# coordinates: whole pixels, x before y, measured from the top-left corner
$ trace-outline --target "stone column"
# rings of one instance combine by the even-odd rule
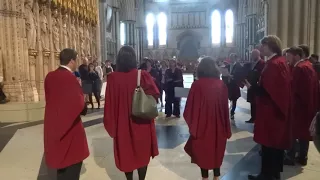
[[[125,45],[128,45],[133,47],[134,49],[135,47],[135,30],[136,14],[135,1],[129,0],[120,0],[120,21],[122,21],[125,25]]]
[[[279,4],[279,0],[269,0],[269,4],[268,21],[268,34],[273,34],[277,35],[278,33],[278,25],[279,17],[280,17],[278,12]],[[301,0],[297,0],[299,1]]]
[[[311,19],[310,12],[310,0],[303,0],[302,6],[300,8],[300,12],[301,10],[303,14],[302,17],[302,24],[301,22],[302,28],[301,27],[302,31],[300,34],[300,42],[301,44],[305,44],[310,45],[310,41],[309,40],[310,34],[309,30],[310,26],[310,17]]]
[[[292,37],[288,37],[289,27],[289,0],[281,0],[280,4],[281,12],[281,17],[279,25],[280,32],[279,37],[281,39],[283,48],[289,47],[288,46],[288,39]],[[295,21],[294,22],[295,24]]]
[[[320,6],[320,1],[317,1],[317,6],[316,6],[318,10],[316,14],[316,21],[317,19],[316,24],[316,40],[315,53],[319,53],[318,54],[320,53],[320,10],[319,12]]]
[[[292,30],[293,34],[291,38],[292,38],[293,42],[291,43],[294,45],[299,45],[300,40],[299,39],[300,35],[301,17],[301,2],[303,1],[299,0],[292,0],[293,8],[293,17],[294,21],[291,23],[293,23],[293,27]]]
[[[97,45],[96,47],[97,49],[96,48],[97,58],[100,63],[101,62],[105,60],[103,59],[102,58],[101,46],[102,44],[100,33],[101,33],[100,24],[100,13],[99,13],[97,17],[98,19],[97,18],[96,32],[92,32],[95,33],[96,33],[96,42],[97,40],[96,45]],[[97,0],[95,1],[99,10],[100,11],[100,4],[99,0]]]

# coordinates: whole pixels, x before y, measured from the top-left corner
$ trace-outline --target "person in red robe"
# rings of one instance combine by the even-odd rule
[[[132,101],[135,90],[137,86],[137,77],[138,73],[135,50],[129,46],[123,46],[119,51],[116,62],[116,71],[107,76],[107,80],[108,84],[106,90],[105,96],[104,119],[104,126],[109,135],[113,138],[114,144],[114,155],[116,167],[121,171],[125,173],[127,180],[133,180],[133,171],[137,169],[139,176],[139,180],[144,180],[146,175],[148,165],[151,157],[153,158],[159,154],[158,149],[155,127],[155,123],[153,119],[142,119],[132,116]],[[146,95],[152,95],[157,100],[159,97],[159,91],[151,75],[147,71],[141,70],[141,85]]]
[[[304,166],[307,165],[307,159],[309,147],[309,142],[312,138],[309,132],[309,128],[314,116],[318,110],[319,104],[318,100],[319,98],[319,87],[317,75],[310,61],[303,59],[304,52],[301,48],[297,47],[291,47],[287,52],[287,58],[290,63],[293,67],[292,74],[292,93],[293,105],[292,109],[293,117],[292,115],[293,125],[293,137],[295,142],[299,147],[299,151],[297,161],[296,160],[296,155],[297,151],[294,144],[292,148],[288,153],[288,158],[285,159],[284,164],[287,165],[295,165],[296,162]]]
[[[227,139],[231,137],[231,133],[229,117],[228,98],[228,91],[226,86],[222,80],[220,80],[220,73],[214,60],[210,57],[204,57],[198,66],[197,73],[198,80],[193,83],[188,96],[184,113],[184,117],[189,127],[190,136],[186,144],[185,149],[186,153],[191,157],[191,162],[197,164],[201,169],[201,173],[204,180],[208,180],[208,170],[214,169],[214,179],[218,180],[220,175],[220,169],[224,156],[227,140]]]
[[[290,112],[291,96],[291,76],[288,64],[285,57],[282,56],[281,43],[280,39],[276,36],[270,35],[262,39],[261,43],[262,45],[261,51],[262,55],[267,57],[266,65],[262,72],[259,83],[259,88],[256,101],[256,119],[254,127],[254,141],[262,145],[261,152],[262,157],[261,166],[261,173],[258,175],[249,175],[247,179],[254,180],[276,180],[280,179],[280,174],[283,170],[284,150],[291,148],[292,141],[291,132]]]
[[[76,69],[77,65],[76,66],[77,53],[72,49],[64,49],[60,54],[60,67],[56,70],[51,72],[46,76],[44,84],[46,105],[45,107],[44,124],[44,153],[46,162],[49,168],[57,169],[57,180],[79,180],[80,173],[83,160],[89,156],[88,146],[85,131],[81,120],[80,115],[85,115],[87,107],[85,103],[84,96],[80,85],[73,73]]]

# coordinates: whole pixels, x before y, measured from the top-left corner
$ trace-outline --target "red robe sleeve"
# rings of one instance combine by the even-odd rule
[[[150,95],[152,95],[158,102],[158,100],[160,93],[152,77],[148,72],[144,71],[142,71],[141,74],[141,83],[140,83],[143,90],[144,90],[145,94]]]
[[[263,87],[266,91],[276,106],[280,111],[283,115],[287,116],[289,112],[287,111],[289,108],[290,103],[288,103],[290,100],[290,94],[288,94],[288,89],[291,89],[290,84],[290,74],[289,67],[284,63],[270,63],[266,66],[268,66],[263,73],[264,78],[263,79]]]
[[[228,90],[225,84],[223,84],[223,88],[221,102],[221,109],[220,107],[221,112],[220,112],[222,116],[222,124],[223,124],[226,136],[229,139],[231,136],[231,130],[230,125],[229,112],[228,95]]]
[[[200,123],[198,122],[200,115],[201,102],[200,89],[200,85],[199,81],[195,81],[192,85],[188,95],[186,105],[185,104],[184,118],[189,127],[189,129],[190,135],[196,138],[202,137],[201,136],[200,132],[204,132],[205,128],[205,124],[208,124],[205,122]],[[198,126],[200,125],[203,125],[203,127]]]
[[[45,80],[45,90],[46,98],[56,98],[60,99],[63,103],[59,103],[58,108],[56,105],[54,109],[49,108],[45,111],[57,111],[48,113],[51,118],[54,116],[51,115],[56,114],[55,119],[56,117],[56,122],[59,128],[55,128],[57,133],[54,135],[59,136],[56,138],[62,139],[76,123],[75,121],[80,120],[78,118],[83,110],[85,105],[83,93],[81,88],[75,76],[73,76],[70,72],[70,76],[67,76],[63,79],[58,80],[50,78],[50,74]],[[51,97],[49,92],[54,90],[54,88],[59,88],[60,93],[59,97]],[[59,87],[54,87],[50,85],[50,81],[60,81]],[[51,106],[50,104],[45,106]],[[51,101],[46,101],[49,102]]]
[[[118,98],[114,95],[117,90],[112,84],[114,84],[114,74],[111,74],[107,76],[107,83],[105,95],[104,117],[104,126],[110,137],[114,138],[116,137],[117,123],[118,122],[116,118],[119,116],[116,113],[119,111],[116,109],[120,108],[112,105],[110,104],[116,104],[118,103],[113,103],[118,101]]]

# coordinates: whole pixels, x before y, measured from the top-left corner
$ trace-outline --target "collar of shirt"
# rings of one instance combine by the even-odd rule
[[[277,55],[276,53],[272,54],[271,56],[267,57],[267,61],[271,60],[271,59]]]
[[[253,61],[252,68],[253,70],[257,64],[260,60],[259,58],[258,61],[257,59],[254,63]]]
[[[60,65],[60,67],[64,68],[71,72],[73,71],[68,67],[64,65]]]
[[[304,61],[304,59],[300,59],[302,60],[297,61],[294,66],[295,68],[300,62]]]

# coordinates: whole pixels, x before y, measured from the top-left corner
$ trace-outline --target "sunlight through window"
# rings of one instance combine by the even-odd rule
[[[167,17],[165,13],[161,12],[158,16],[157,20],[158,24],[159,40],[159,45],[162,46],[166,45],[167,39]]]
[[[226,43],[231,43],[233,42],[234,30],[234,18],[233,11],[229,9],[228,11],[227,9],[225,16],[226,32]]]
[[[212,32],[212,44],[219,44],[221,41],[221,16],[219,11],[218,10],[214,10],[212,14],[211,22],[212,24],[211,23],[212,28],[211,26]]]
[[[149,46],[153,46],[154,36],[154,29],[155,19],[153,14],[151,13],[149,13],[146,17],[147,34],[148,47]]]
[[[121,45],[124,45],[125,43],[125,25],[122,21],[120,24],[120,41]]]

